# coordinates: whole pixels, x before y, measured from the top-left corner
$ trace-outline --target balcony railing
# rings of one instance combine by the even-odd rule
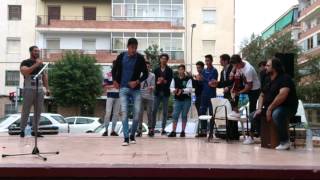
[[[314,10],[315,10],[316,7],[320,5],[320,0],[318,0],[314,2],[308,6],[301,10],[300,14],[299,12],[299,17],[302,17],[306,15],[310,12]]]
[[[170,27],[174,28],[180,27],[184,27],[184,18],[179,18],[159,17],[119,17],[103,16],[99,16],[95,17],[95,19],[88,20],[83,16],[60,16],[60,18],[50,18],[46,15],[40,15],[38,16],[37,17],[37,26],[48,26],[53,25],[58,22],[71,22],[69,23],[78,22],[110,22],[108,23],[117,22],[138,22],[159,23],[164,23],[161,25],[167,25]]]
[[[299,38],[300,39],[302,39],[318,31],[319,29],[320,31],[320,24],[317,25],[311,28],[309,28],[300,33]]]
[[[97,62],[102,63],[112,63],[112,61],[116,59],[117,55],[121,53],[123,51],[119,50],[92,50],[72,49],[42,49],[41,52],[41,57],[44,61],[53,62],[57,61],[63,58],[64,55],[69,52],[76,52],[76,53],[88,55],[96,58]],[[172,63],[183,63],[184,59],[184,51],[167,51],[163,53],[167,53],[170,57]],[[144,53],[141,50],[140,53]]]

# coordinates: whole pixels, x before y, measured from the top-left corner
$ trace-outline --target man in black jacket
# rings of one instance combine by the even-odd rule
[[[154,70],[155,78],[156,85],[155,90],[154,108],[153,113],[153,123],[149,129],[149,136],[152,137],[154,136],[154,130],[156,123],[157,119],[156,118],[159,107],[161,102],[162,102],[162,108],[163,112],[162,121],[162,128],[161,135],[166,135],[165,128],[168,115],[168,102],[170,95],[170,86],[173,76],[173,72],[171,68],[167,65],[169,58],[168,54],[164,54],[160,55],[160,67]]]
[[[141,103],[140,83],[146,79],[148,75],[148,72],[143,55],[137,53],[138,41],[134,38],[129,38],[127,46],[127,52],[121,53],[117,58],[114,64],[112,71],[112,75],[114,78],[114,87],[120,89],[120,99],[122,120],[124,137],[124,141],[123,146],[129,146],[129,135],[128,112],[128,106],[129,98],[133,97],[134,110],[134,114],[131,131],[130,138],[131,143],[134,144],[136,143],[135,138],[135,134],[138,126],[139,114]]]

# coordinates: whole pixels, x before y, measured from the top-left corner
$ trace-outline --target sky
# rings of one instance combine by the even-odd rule
[[[259,34],[275,21],[278,18],[284,13],[292,6],[298,4],[298,0],[235,0],[236,10],[235,34],[236,38],[236,52],[239,52],[240,46],[242,42],[250,37],[252,33]]]

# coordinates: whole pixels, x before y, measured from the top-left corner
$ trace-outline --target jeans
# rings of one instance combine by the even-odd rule
[[[137,129],[139,118],[139,113],[141,105],[141,95],[140,90],[131,89],[123,87],[123,88],[120,89],[120,95],[121,111],[123,128],[124,138],[129,138],[129,131],[128,114],[128,110],[129,100],[130,96],[133,97],[133,102],[134,108],[132,125],[131,132],[131,136],[134,136]]]
[[[211,98],[213,98],[213,97],[205,95],[202,95],[201,98],[200,111],[200,115],[206,115],[209,108],[209,113],[212,117],[213,113],[213,110],[211,102]],[[199,128],[198,134],[207,134],[208,122],[206,121],[200,121],[199,125],[198,129]]]
[[[278,106],[280,107],[275,108],[272,113],[272,118],[277,128],[278,137],[279,137],[280,144],[283,144],[289,142],[288,125],[289,119],[293,117],[295,114],[293,111],[288,108],[283,106]]]
[[[174,102],[174,107],[173,118],[174,122],[178,122],[178,120],[181,113],[181,115],[182,122],[187,122],[187,117],[191,104],[191,99],[186,99],[182,101],[176,100]]]
[[[143,117],[145,107],[147,111],[148,123],[149,128],[152,125],[153,121],[152,113],[153,111],[153,107],[154,101],[150,99],[148,99],[142,98],[141,101],[141,108],[139,114],[139,124],[138,129],[142,134],[142,129]]]
[[[120,99],[118,98],[109,98],[108,96],[106,103],[106,112],[104,120],[104,124],[107,131],[108,129],[110,120],[112,115],[112,131],[114,131],[116,126],[116,124],[119,118],[120,110]]]
[[[149,129],[154,129],[156,124],[157,118],[156,118],[159,107],[161,102],[162,102],[163,115],[162,118],[162,128],[163,130],[166,126],[166,124],[168,116],[168,103],[169,97],[162,94],[158,95],[160,96],[155,96],[153,110],[153,123],[151,124],[151,128],[149,125]]]

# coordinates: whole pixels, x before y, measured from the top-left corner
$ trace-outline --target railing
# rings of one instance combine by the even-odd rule
[[[314,127],[320,127],[320,104],[318,103],[304,103],[304,107],[306,114],[307,119],[311,126]]]
[[[314,33],[318,30],[320,30],[320,24],[318,24],[313,27],[307,29],[301,32],[299,39],[302,39],[309,35],[313,34]]]
[[[60,19],[50,18],[46,15],[38,15],[37,18],[37,26],[46,25],[50,25],[52,21],[95,21],[99,22],[114,21],[134,21],[153,22],[165,22],[169,23],[172,27],[183,27],[184,25],[184,18],[180,17],[176,18],[166,17],[121,17],[101,16],[96,16],[95,19],[90,20],[86,20],[84,16],[60,16]]]
[[[301,11],[299,14],[299,17],[303,17],[304,16],[311,11],[316,7],[319,5],[320,5],[320,0],[318,0],[314,2],[307,6],[303,9]]]

